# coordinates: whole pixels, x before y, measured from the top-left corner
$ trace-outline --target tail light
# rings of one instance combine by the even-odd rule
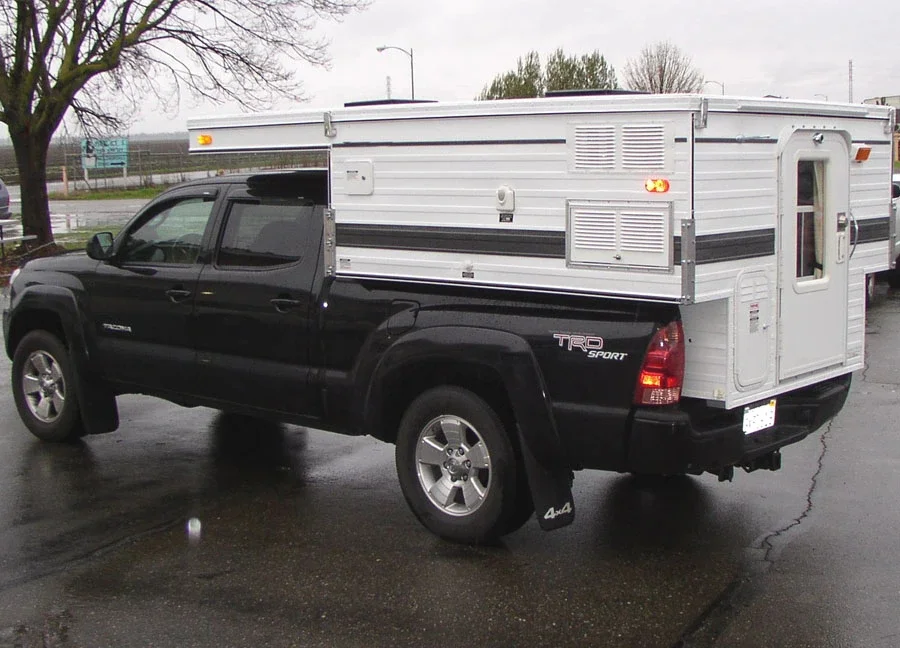
[[[640,405],[667,405],[679,403],[684,376],[685,350],[683,329],[680,321],[675,321],[658,330],[650,343],[641,368],[635,392],[634,403]]]

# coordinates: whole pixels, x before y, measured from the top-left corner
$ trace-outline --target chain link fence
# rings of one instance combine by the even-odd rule
[[[47,185],[68,182],[69,189],[105,189],[124,186],[134,187],[170,184],[192,178],[203,172],[215,174],[246,170],[313,167],[326,165],[325,154],[308,151],[265,153],[207,154],[188,155],[188,139],[186,133],[184,137],[167,139],[130,139],[127,168],[89,169],[87,175],[81,165],[81,153],[80,140],[71,139],[53,143],[48,154],[47,169]],[[0,146],[0,177],[6,184],[19,185],[19,173],[11,145]]]

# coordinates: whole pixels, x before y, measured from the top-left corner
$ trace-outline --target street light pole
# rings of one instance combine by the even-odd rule
[[[705,80],[703,83],[704,86],[709,83],[712,83],[718,85],[721,89],[721,94],[723,95],[725,94],[725,90],[724,83],[722,82],[717,81],[713,80]]]
[[[409,57],[410,61],[410,69],[411,91],[411,99],[415,100],[414,71],[414,60],[413,49],[411,48],[407,50],[403,48],[395,46],[388,46],[384,45],[376,48],[377,52],[382,52],[386,50],[392,49],[400,51]]]

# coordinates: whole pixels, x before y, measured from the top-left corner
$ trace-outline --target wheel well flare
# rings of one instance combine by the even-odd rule
[[[398,426],[405,411],[411,402],[421,394],[433,387],[451,385],[469,390],[487,402],[496,412],[508,430],[512,431],[515,420],[510,399],[500,374],[493,368],[473,363],[445,361],[427,361],[393,371],[384,381],[381,387],[382,398],[373,436],[386,442],[395,442]]]
[[[63,325],[60,316],[52,311],[42,310],[34,310],[21,313],[15,317],[10,327],[9,338],[7,342],[7,352],[10,356],[15,350],[22,338],[33,330],[44,330],[54,335],[68,348],[68,343]]]

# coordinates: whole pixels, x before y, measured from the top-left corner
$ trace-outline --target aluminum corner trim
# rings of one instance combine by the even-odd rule
[[[323,252],[325,276],[333,276],[335,273],[336,265],[335,214],[333,209],[329,208],[324,210],[323,243]]]
[[[896,256],[895,252],[898,233],[896,230],[896,226],[897,206],[892,202],[890,210],[889,227],[889,248],[888,252],[889,258],[888,260],[890,269],[896,269]]]
[[[697,129],[706,129],[708,122],[709,106],[709,102],[706,97],[701,100],[699,112],[694,114],[694,127]]]
[[[687,304],[693,303],[695,298],[696,268],[696,253],[695,224],[694,220],[690,219],[681,221],[681,247],[680,251],[681,259],[680,263],[682,284],[681,293],[681,303]]]
[[[333,138],[337,136],[337,131],[333,123],[333,117],[332,113],[326,111],[323,115],[324,129],[324,133],[325,137],[329,138]]]

